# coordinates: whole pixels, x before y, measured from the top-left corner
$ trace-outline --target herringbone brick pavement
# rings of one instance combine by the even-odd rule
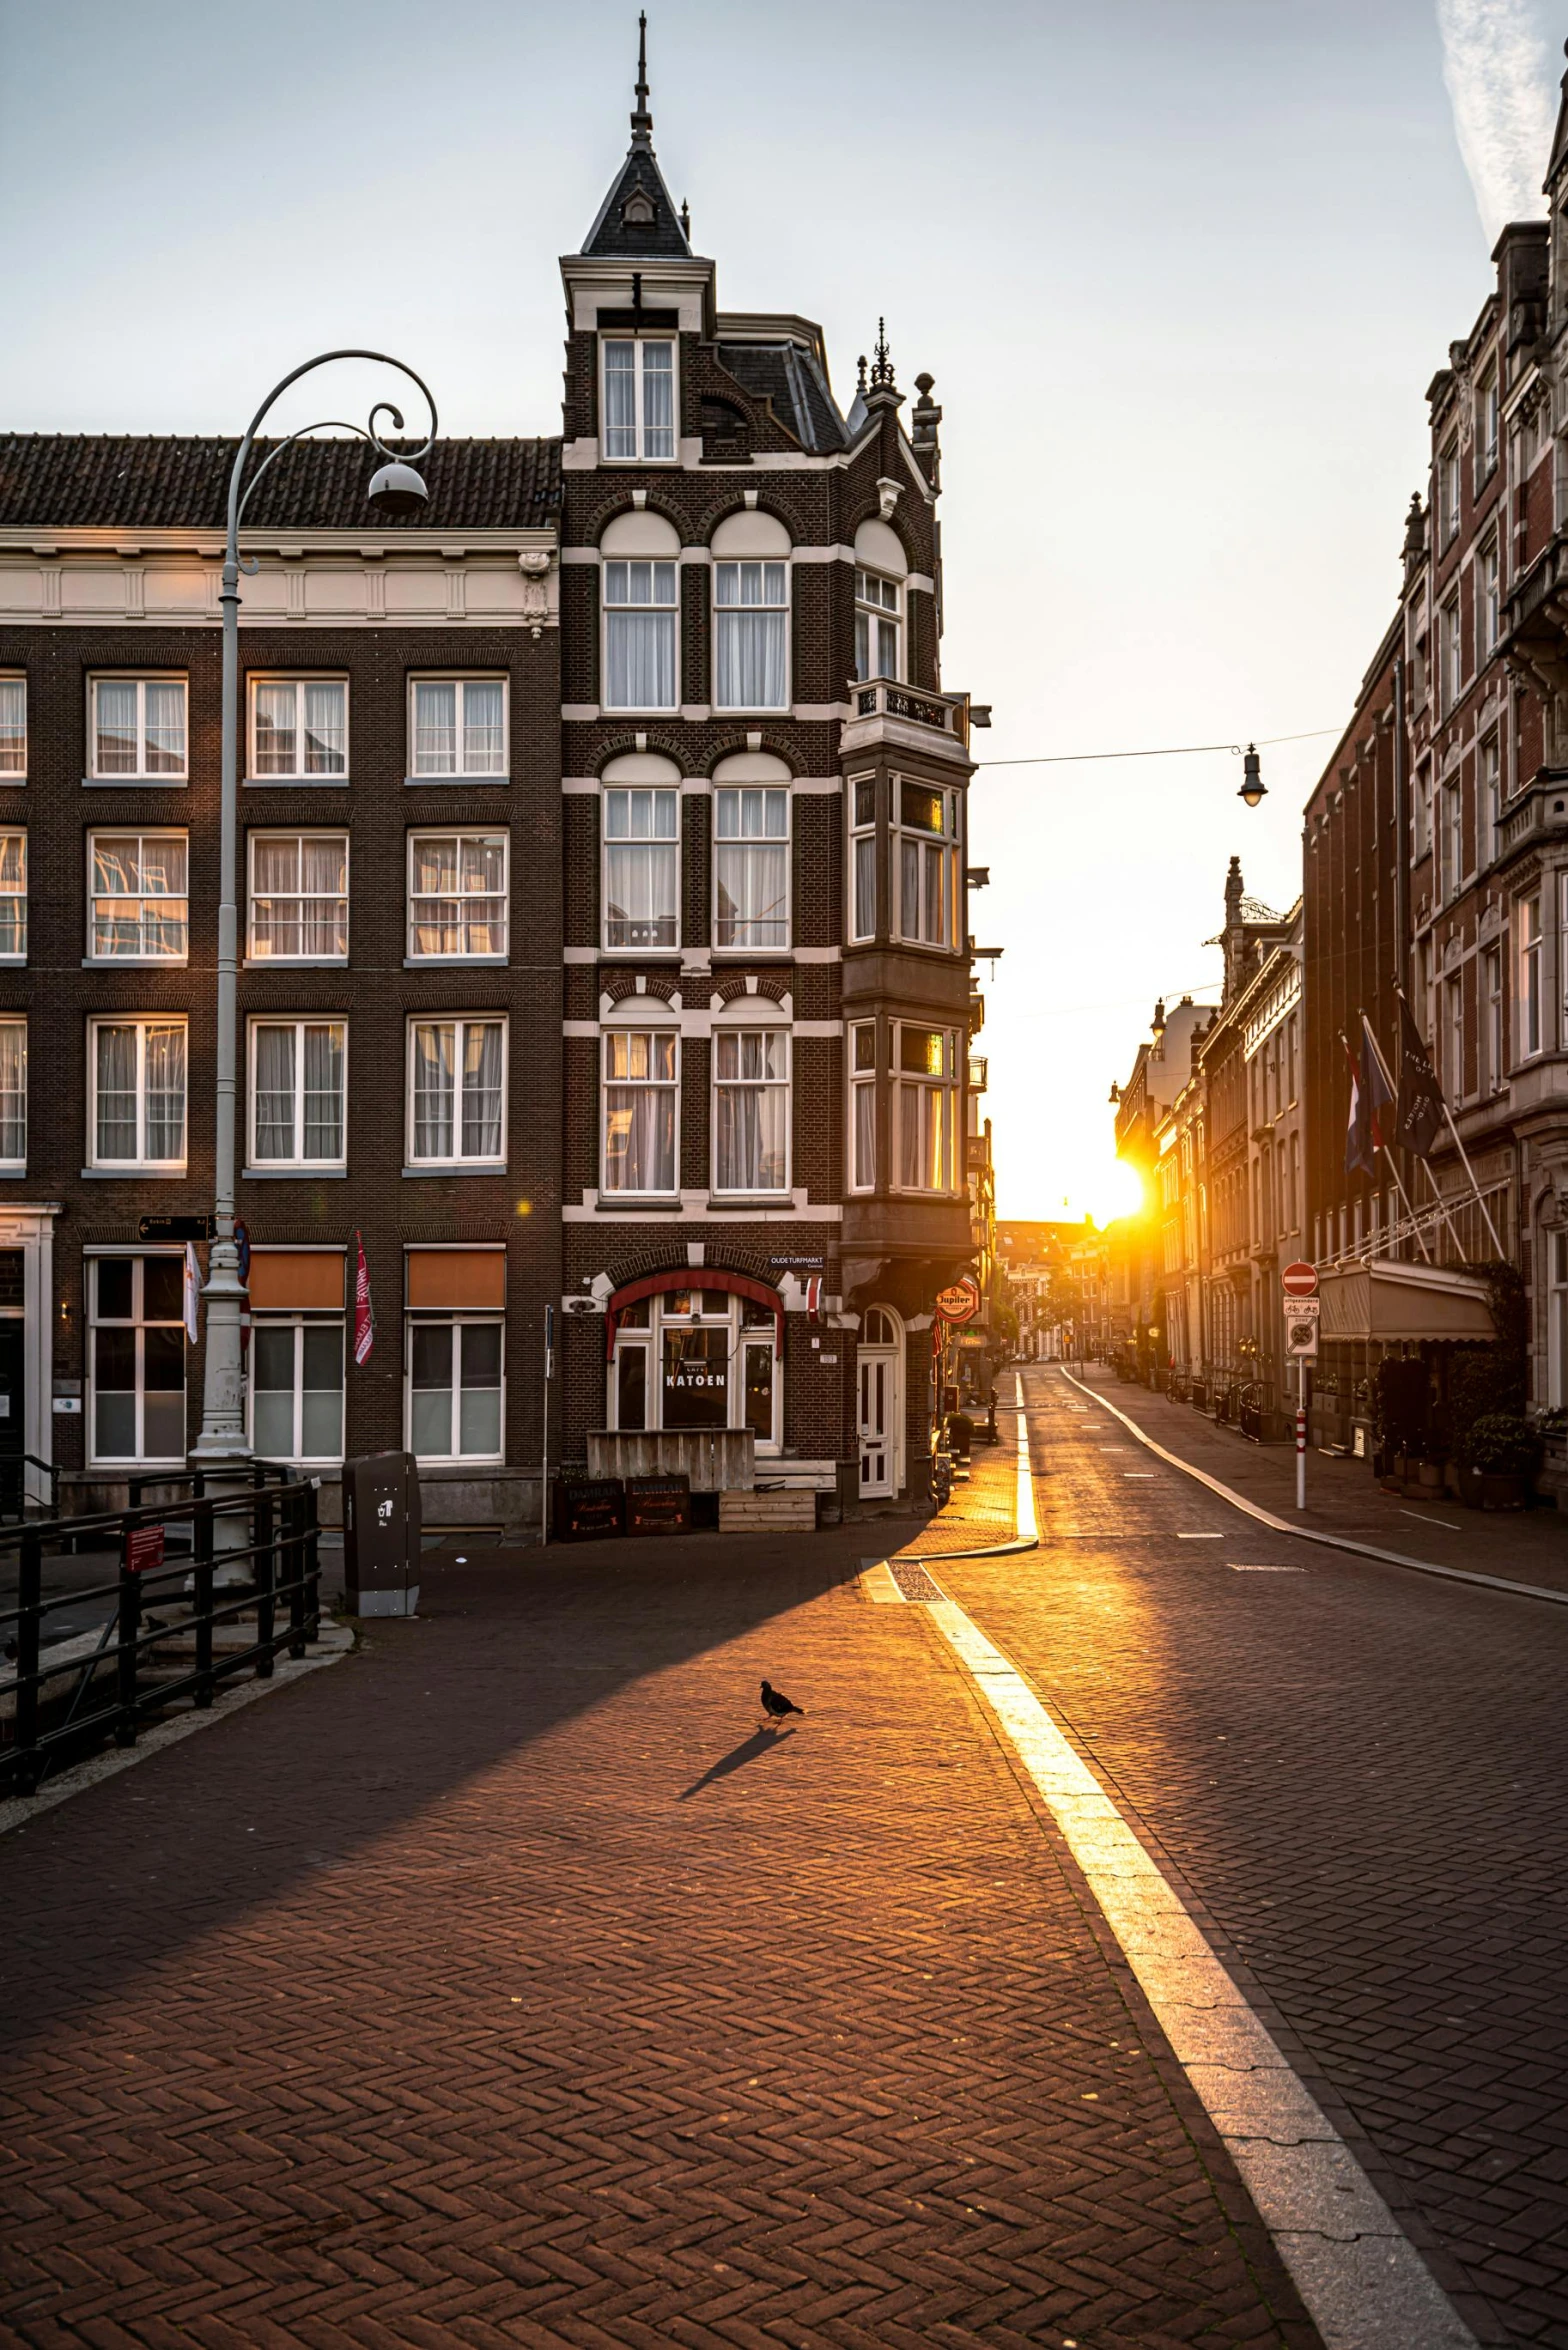
[[[812,1538],[618,1543],[431,1576],[428,1621],[373,1627],[358,1657],[42,1817],[0,1848],[10,2062],[4,2095],[5,2229],[0,2338],[38,2350],[497,2345],[1035,2346],[1075,2341],[1095,2350],[1315,2342],[1275,2257],[1053,1836],[1027,1799],[919,1609],[868,1606],[854,1580],[864,1529]],[[756,1684],[765,1672],[809,1710],[781,1733],[756,1730]]]

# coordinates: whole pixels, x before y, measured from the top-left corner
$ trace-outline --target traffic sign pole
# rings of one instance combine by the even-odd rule
[[[1307,1438],[1307,1422],[1305,1402],[1306,1363],[1304,1357],[1298,1357],[1298,1403],[1296,1417],[1296,1508],[1304,1512],[1306,1505],[1305,1483]]]
[[[1287,1321],[1295,1305],[1298,1320],[1315,1321],[1320,1311],[1317,1301],[1318,1279],[1316,1267],[1307,1261],[1296,1261],[1282,1268],[1280,1278]],[[1296,1508],[1302,1512],[1306,1506],[1305,1482],[1307,1441],[1306,1374],[1307,1351],[1296,1344],[1297,1333],[1288,1333],[1297,1362],[1296,1461]],[[1315,1332],[1299,1334],[1312,1336],[1315,1354],[1315,1336]]]

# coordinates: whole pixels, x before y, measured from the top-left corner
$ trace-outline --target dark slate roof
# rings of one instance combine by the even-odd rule
[[[632,145],[582,248],[584,255],[629,258],[642,256],[689,258],[691,249],[651,147],[634,135]],[[626,223],[621,215],[628,198],[636,191],[646,193],[653,207],[654,218],[647,224]]]
[[[1546,176],[1543,184],[1545,192],[1550,192],[1568,157],[1568,73],[1564,74],[1561,86],[1562,92]]]
[[[409,522],[382,516],[368,506],[364,492],[379,460],[364,442],[346,436],[296,444],[270,469],[245,514],[246,527],[355,530],[377,537],[403,529],[534,528],[549,524],[560,502],[560,443],[557,439],[439,440],[419,466],[430,494],[427,509]],[[227,483],[237,444],[233,439],[178,437],[0,435],[0,526],[219,529],[225,527]],[[254,465],[276,444],[258,440]]]
[[[720,363],[749,393],[770,398],[777,416],[807,450],[816,453],[839,450],[848,445],[844,424],[813,358],[793,343],[721,343],[716,346]]]

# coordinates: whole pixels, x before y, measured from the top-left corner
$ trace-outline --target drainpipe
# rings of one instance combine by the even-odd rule
[[[1395,885],[1396,970],[1398,986],[1407,989],[1410,927],[1409,822],[1409,770],[1406,716],[1406,675],[1403,649],[1396,656],[1394,668],[1394,800],[1396,840]]]

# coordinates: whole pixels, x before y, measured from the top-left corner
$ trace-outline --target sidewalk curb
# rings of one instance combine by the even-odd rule
[[[1447,1580],[1476,1585],[1490,1590],[1568,1606],[1568,1593],[1426,1561],[1355,1540],[1290,1523],[1239,1494],[1216,1477],[1161,1446],[1137,1422],[1088,1385],[1074,1377],[1062,1364],[1056,1366],[1070,1384],[1122,1423],[1151,1453],[1205,1486],[1239,1511],[1272,1529],[1298,1539]]]

